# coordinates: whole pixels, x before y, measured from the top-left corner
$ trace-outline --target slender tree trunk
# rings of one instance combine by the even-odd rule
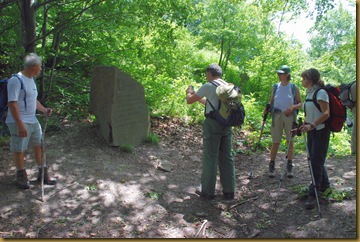
[[[25,51],[25,53],[35,52],[35,46],[36,30],[35,9],[34,1],[32,0],[19,0],[21,15],[20,19],[21,31],[21,39],[22,45]]]
[[[43,16],[42,35],[42,47],[43,53],[46,53],[46,43],[47,37],[46,33],[47,29],[47,21],[48,17],[47,10],[47,6],[48,5],[44,4],[43,9]],[[39,91],[39,95],[38,96],[41,102],[45,102],[44,101],[46,97],[45,92],[45,84],[44,82],[45,78],[44,74],[45,70],[45,61],[43,61],[42,64],[42,73],[40,81]]]

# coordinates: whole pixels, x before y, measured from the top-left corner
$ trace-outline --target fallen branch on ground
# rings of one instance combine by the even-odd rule
[[[228,211],[238,206],[253,200],[255,200],[259,197],[255,197],[248,199],[244,201],[237,203],[229,207],[230,208],[226,211]]]
[[[198,232],[195,237],[196,238],[199,236],[200,232],[204,229],[203,235],[205,235],[205,230],[206,230],[205,226],[208,221],[209,220],[204,220],[204,221],[201,226]]]

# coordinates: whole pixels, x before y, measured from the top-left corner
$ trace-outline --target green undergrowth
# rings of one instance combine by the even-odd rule
[[[350,199],[353,197],[352,191],[350,189],[346,189],[338,190],[332,187],[328,187],[324,192],[320,192],[320,197],[323,199],[331,199],[337,202],[342,202],[343,200]],[[297,194],[300,199],[306,198],[308,195],[308,186],[307,186],[303,184],[301,185],[299,185],[291,187],[292,191],[293,191]]]

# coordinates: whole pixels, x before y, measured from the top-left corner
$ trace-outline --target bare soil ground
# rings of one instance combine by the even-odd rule
[[[221,187],[218,181],[216,199],[209,201],[198,197],[194,192],[200,178],[202,150],[201,126],[188,126],[176,120],[159,120],[152,120],[152,131],[160,137],[160,145],[155,145],[148,143],[138,146],[132,153],[126,152],[117,147],[108,147],[100,135],[97,127],[91,124],[66,124],[58,131],[48,131],[45,139],[47,160],[51,173],[59,181],[55,187],[45,186],[45,202],[40,201],[41,195],[40,185],[36,182],[37,168],[31,154],[27,155],[26,167],[32,186],[27,190],[19,190],[15,184],[15,168],[7,145],[0,147],[0,237],[5,238],[206,238],[348,238],[353,239],[357,238],[356,158],[352,156],[328,159],[326,165],[333,187],[337,190],[350,191],[351,196],[343,201],[327,200],[321,202],[321,217],[317,209],[310,210],[304,209],[304,200],[293,190],[294,186],[309,184],[311,180],[305,154],[297,155],[294,160],[294,175],[292,179],[284,177],[279,190],[280,178],[280,171],[285,155],[280,153],[276,169],[277,173],[275,178],[267,178],[267,151],[259,151],[250,155],[240,154],[235,156],[237,181],[236,199],[231,201],[223,201]],[[173,171],[167,172],[157,168],[161,162],[171,163]],[[245,134],[234,134],[234,139],[242,139]],[[247,147],[236,147],[236,149],[247,149]],[[249,178],[250,170],[254,175]]]

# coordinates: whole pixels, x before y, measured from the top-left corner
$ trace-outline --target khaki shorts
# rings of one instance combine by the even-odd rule
[[[294,120],[293,115],[286,116],[284,113],[275,113],[274,116],[272,125],[271,129],[272,141],[274,143],[280,143],[283,135],[283,130],[285,130],[287,140],[290,140],[290,133],[292,128],[293,118]]]
[[[18,134],[18,128],[16,124],[17,123],[8,123],[9,130],[11,135],[10,142],[10,150],[13,152],[24,152],[28,149],[29,145],[31,147],[38,145],[41,145],[41,142],[42,130],[40,125],[38,121],[37,123],[32,124],[28,123],[24,123],[25,127],[27,131],[27,137],[21,138]]]

